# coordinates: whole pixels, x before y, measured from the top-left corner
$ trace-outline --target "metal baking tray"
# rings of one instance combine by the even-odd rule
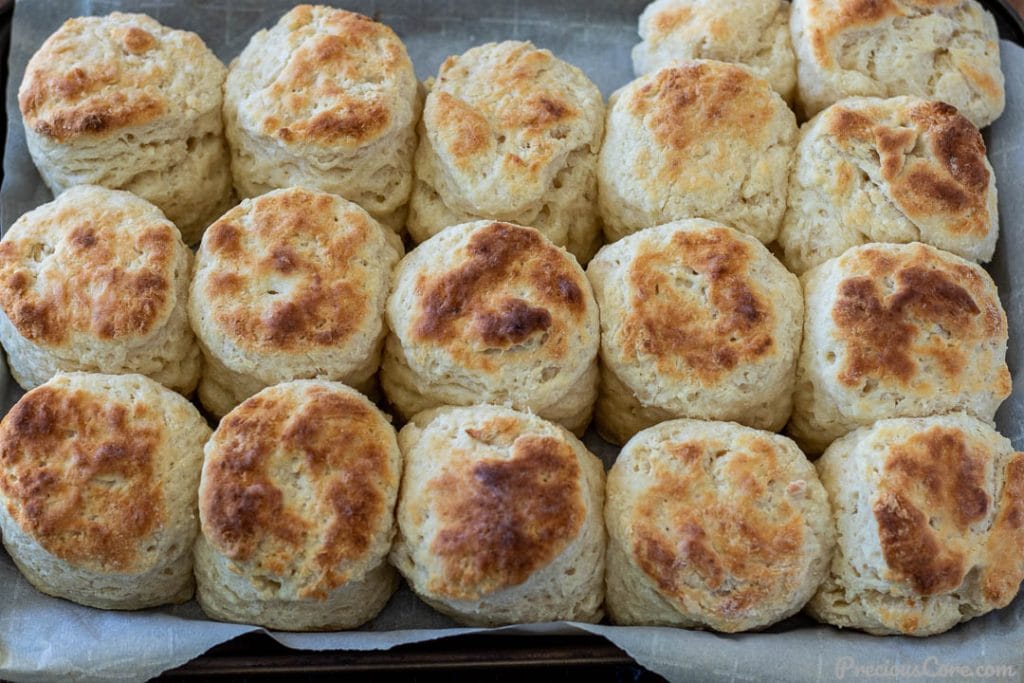
[[[316,652],[291,650],[263,634],[252,633],[215,647],[207,653],[180,667],[166,672],[161,678],[176,680],[222,677],[267,678],[322,678],[342,673],[359,678],[388,679],[400,676],[424,680],[477,679],[486,672],[487,677],[498,680],[517,680],[526,675],[542,680],[583,677],[622,681],[662,680],[638,665],[624,652],[599,636],[559,635],[536,636],[489,634],[462,636],[398,647],[385,651],[332,651]],[[1006,0],[980,0],[995,16],[1002,38],[1024,46],[1024,21]],[[0,0],[0,57],[6,67],[14,0]],[[406,0],[389,6],[401,6],[408,12],[426,12],[435,2]],[[645,1],[623,2],[624,13],[633,24]],[[0,110],[0,161],[6,130],[6,111]],[[6,88],[8,73],[5,67],[0,73],[0,87]],[[587,0],[576,0],[575,5],[586,15]],[[532,32],[529,25],[521,35],[508,37],[529,38]],[[554,22],[542,32],[562,31]],[[461,42],[476,43],[475,36],[461,36]],[[388,23],[387,11],[374,17]],[[436,66],[417,64],[418,71]],[[454,2],[436,3],[451,9]],[[461,52],[460,46],[453,44],[452,53]],[[76,4],[69,2],[69,16]],[[562,11],[557,2],[551,6]],[[570,32],[579,27],[565,27]],[[589,74],[599,82],[599,75]]]

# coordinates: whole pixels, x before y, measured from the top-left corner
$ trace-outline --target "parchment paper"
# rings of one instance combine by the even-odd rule
[[[798,616],[761,634],[727,635],[663,628],[632,628],[561,623],[503,628],[494,632],[544,634],[589,632],[606,637],[646,667],[672,680],[856,680],[972,677],[981,680],[1020,680],[1024,674],[1024,598],[1018,598],[1012,606],[930,639],[880,638],[823,627]],[[0,677],[16,680],[97,679],[143,680],[190,660],[215,645],[256,628],[207,621],[195,604],[133,613],[104,612],[43,596],[22,578],[7,555],[0,548]],[[376,17],[392,26],[406,42],[420,79],[433,75],[445,57],[489,40],[528,39],[584,69],[606,95],[632,78],[628,51],[636,41],[636,18],[647,0],[580,0],[574,3],[533,0],[482,2],[446,0],[345,0],[345,7]],[[287,1],[223,0],[189,3],[179,0],[69,2],[19,0],[15,10],[6,104],[10,122],[4,161],[5,178],[0,197],[0,223],[4,230],[22,213],[51,199],[27,153],[15,95],[27,61],[40,44],[66,17],[124,9],[148,13],[167,25],[197,31],[225,62],[237,55],[255,30],[269,26],[294,3]],[[1017,390],[998,415],[998,425],[1018,449],[1024,447],[1024,379],[1020,375],[1024,338],[1024,199],[1019,184],[1024,172],[1024,49],[1003,42],[1003,66],[1007,76],[1007,111],[988,133],[990,156],[998,179],[1002,235],[992,269],[1010,318],[1009,361]],[[292,648],[370,650],[473,632],[435,613],[403,587],[380,616],[361,631],[329,634],[271,634],[280,642]],[[0,395],[5,412],[22,393],[0,367]],[[587,443],[608,462],[615,452],[591,435]]]

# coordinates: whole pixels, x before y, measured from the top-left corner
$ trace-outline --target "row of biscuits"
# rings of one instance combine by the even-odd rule
[[[129,190],[159,206],[192,245],[237,196],[248,199],[278,188],[301,186],[336,194],[355,202],[384,224],[420,243],[448,226],[485,218],[533,226],[585,264],[601,245],[653,225],[695,216],[721,222],[778,246],[786,265],[798,274],[861,243],[922,241],[980,262],[991,258],[998,232],[995,180],[976,127],[994,121],[1004,106],[995,21],[972,0],[947,8],[799,0],[791,10],[782,0],[716,3],[658,0],[641,17],[642,42],[635,53],[638,78],[612,95],[606,108],[598,89],[581,70],[530,44],[512,41],[487,44],[446,60],[425,96],[403,44],[390,28],[351,12],[300,5],[254,37],[227,70],[192,33],[168,29],[146,16],[121,14],[68,20],[32,57],[18,93],[30,153],[53,193],[84,183]],[[801,103],[814,118],[799,131],[796,116],[773,86],[787,70],[799,61]],[[943,59],[918,59],[949,33]]]
[[[396,567],[420,598],[463,624],[487,626],[559,620],[598,622],[605,608],[613,623],[676,626],[733,632],[764,628],[804,609],[822,622],[882,634],[931,635],[1011,603],[1024,577],[1024,456],[984,423],[963,414],[881,421],[835,442],[814,467],[788,438],[731,423],[674,419],[643,431],[628,442],[606,478],[601,462],[565,429],[530,414],[499,406],[447,407],[419,414],[396,435],[387,417],[360,393],[340,383],[300,380],[265,389],[230,412],[212,434],[193,405],[142,375],[62,374],[24,396],[0,425],[0,529],[12,558],[31,583],[45,593],[105,609],[137,609],[187,600],[194,594],[209,617],[285,630],[334,630],[358,627],[381,611],[397,587]]]
[[[596,406],[597,431],[619,445],[640,430],[673,417],[728,420],[775,432],[785,427],[813,455],[854,428],[888,417],[920,417],[962,410],[990,423],[1012,386],[1006,362],[1007,322],[993,281],[980,266],[924,244],[863,244],[807,272],[800,283],[758,240],[719,223],[692,218],[642,230],[600,250],[584,272],[573,257],[532,228],[487,220],[448,227],[401,258],[398,238],[355,204],[330,194],[293,187],[246,200],[210,226],[193,261],[173,224],[154,206],[126,192],[80,185],[20,218],[0,242],[0,333],[14,378],[26,389],[38,386],[60,371],[144,374],[188,396],[197,387],[202,406],[218,418],[265,387],[293,379],[316,378],[340,381],[372,395],[379,382],[396,415],[404,420],[436,406],[496,403],[529,410],[582,435]]]

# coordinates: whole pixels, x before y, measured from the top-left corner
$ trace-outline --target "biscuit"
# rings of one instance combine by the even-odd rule
[[[1010,604],[1018,592],[1024,573],[1024,454],[1014,452],[1010,442],[987,425],[965,414],[883,420],[871,426],[859,429],[832,444],[816,465],[831,500],[839,540],[827,577],[808,606],[808,612],[822,622],[877,634],[932,635],[948,630],[957,624]]]
[[[976,0],[949,0],[939,3],[928,0],[793,0],[790,27],[798,64],[798,104],[808,118],[837,101],[851,96],[888,97],[907,95],[942,101],[954,106],[976,126],[982,128],[1000,116],[1005,105],[1004,78],[1000,68],[999,37],[995,19]]]
[[[219,417],[265,387],[294,379],[321,379],[341,381],[363,392],[372,389],[386,330],[382,319],[392,268],[398,259],[401,246],[395,233],[383,227],[358,205],[331,194],[293,187],[244,201],[210,226],[197,254],[188,312],[203,352],[204,364],[198,395],[206,409]]]
[[[787,266],[797,274],[842,254],[846,249],[868,242],[904,243],[918,240],[975,261],[990,261],[998,236],[998,214],[995,178],[981,133],[949,104],[904,97],[890,99],[851,98],[828,108],[802,129],[789,185],[788,204],[779,239]]]
[[[529,411],[581,434],[588,424],[597,392],[599,332],[598,309],[584,272],[572,256],[533,229],[499,222],[479,221],[445,229],[416,248],[397,266],[386,312],[389,329],[381,370],[381,384],[397,415],[406,420],[420,411],[445,405],[502,404]]]
[[[641,430],[668,419],[682,417],[736,421],[756,428],[779,431],[788,421],[803,317],[803,298],[799,283],[757,239],[710,221],[690,219],[640,231],[602,249],[586,269],[601,313],[601,382],[596,411],[597,429],[605,439],[620,445]]]
[[[338,383],[306,380],[280,384],[255,394],[225,416],[207,444],[199,493],[200,534],[195,543],[197,598],[205,613],[212,618],[292,631],[349,629],[365,623],[381,610],[397,587],[397,576],[386,560],[395,531],[394,512],[403,461],[389,418],[357,391]]]
[[[685,61],[641,77],[620,89],[610,98],[605,139],[598,161],[599,201],[605,236],[609,243],[644,228],[687,217],[721,221],[768,244],[776,238],[784,210],[790,160],[799,136],[795,116],[770,85],[743,66],[714,61]]]
[[[604,128],[604,103],[599,89],[579,69],[526,42],[506,41],[477,47],[444,62],[426,100],[415,161],[416,180],[410,204],[408,228],[412,238],[421,242],[448,226],[481,219],[492,219],[533,226],[556,244],[565,247],[585,263],[600,245],[600,223],[596,206],[597,196],[596,163]]]
[[[819,453],[833,440],[854,429],[888,417],[921,417],[962,410],[990,423],[1002,401],[1011,394],[1011,377],[1006,363],[1007,321],[994,283],[982,267],[918,242],[906,245],[874,244],[856,247],[803,275],[805,297],[804,339],[798,364],[793,415],[788,430],[807,453]]]
[[[45,382],[59,372],[83,371],[115,374],[140,373],[186,395],[193,391],[199,378],[199,350],[188,321],[187,302],[192,255],[182,241],[179,231],[154,205],[127,192],[110,190],[96,186],[77,186],[18,218],[0,241],[0,340],[7,352],[11,375],[27,390]]]
[[[681,60],[706,59],[745,64],[759,77],[765,79],[788,103],[793,100],[796,88],[796,63],[789,32],[790,4],[785,0],[657,0],[647,6],[639,18],[638,31],[642,41],[632,49],[632,60],[636,77],[655,71]]]
[[[561,620],[597,622],[602,614],[605,535],[602,512],[605,479],[602,463],[565,429],[527,413],[492,405],[432,410],[417,416],[398,433],[405,466],[397,514],[399,531],[390,558],[415,592],[432,607],[467,625],[482,626]]]
[[[674,419],[638,433],[622,450],[608,475],[605,517],[609,536],[606,604],[612,623],[627,625],[661,625],[735,632],[764,628],[801,610],[826,575],[835,541],[828,499],[812,465],[789,438],[731,423]]]
[[[232,204],[231,178],[221,115],[225,67],[195,33],[166,28],[146,15],[114,13],[104,17],[72,18],[46,40],[29,62],[18,93],[29,152],[44,180],[55,196],[72,186],[90,184],[130,191],[157,205],[180,230],[187,244],[198,242],[205,227]]]
[[[189,401],[142,375],[61,374],[24,395],[0,423],[0,528],[6,549],[27,580],[43,593],[101,609],[138,609],[190,600],[193,590],[191,546],[199,529],[195,511],[203,447],[211,432],[205,421]]]
[[[299,5],[284,15],[271,29],[257,32],[237,59],[231,63],[225,86],[224,117],[226,134],[231,150],[231,166],[235,189],[241,197],[253,197],[277,188],[303,186],[339,195],[360,205],[380,222],[399,232],[404,222],[412,181],[412,162],[416,144],[415,126],[421,109],[420,87],[403,43],[389,27],[358,14],[322,6]]]

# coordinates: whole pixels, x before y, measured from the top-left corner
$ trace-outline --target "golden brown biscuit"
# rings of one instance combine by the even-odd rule
[[[603,595],[604,531],[601,515],[605,472],[599,460],[566,430],[534,416],[506,408],[482,405],[462,408],[444,408],[419,414],[398,434],[405,464],[398,514],[399,534],[392,552],[392,560],[420,597],[442,612],[470,625],[492,625],[565,619],[597,622]]]
[[[798,365],[793,417],[788,430],[807,452],[819,453],[832,441],[853,429],[889,417],[920,417],[962,410],[988,422],[1011,390],[1011,377],[1006,363],[1007,321],[994,283],[982,267],[926,245],[915,243],[906,245],[872,244],[854,248],[804,275],[805,307],[804,339]]]
[[[210,226],[197,255],[190,302],[190,316],[204,354],[204,369],[199,388],[200,399],[210,411],[220,416],[264,387],[292,379],[317,378],[341,381],[364,391],[372,388],[385,333],[382,317],[392,267],[398,259],[400,244],[393,233],[380,225],[360,207],[335,195],[291,187],[247,200]]]
[[[29,152],[45,181],[55,195],[75,185],[90,184],[129,191],[157,205],[179,228],[187,244],[197,243],[205,226],[232,203],[231,181],[221,115],[224,66],[195,33],[167,28],[146,15],[115,13],[102,17],[81,17],[68,20],[33,54],[18,92]]]
[[[264,389],[225,416],[207,446],[199,497],[202,532],[196,543],[197,598],[206,613],[215,618],[287,630],[332,630],[357,627],[373,617],[385,604],[397,585],[396,576],[385,560],[394,532],[394,510],[401,470],[401,456],[390,420],[358,392],[336,382],[294,381]]]
[[[23,396],[0,423],[0,527],[7,550],[28,581],[44,593],[103,609],[137,609],[189,600],[193,590],[191,546],[198,530],[195,508],[203,446],[211,431],[197,410],[181,396],[140,375],[70,374],[61,374]]]
[[[0,242],[0,339],[6,349],[12,376],[26,389],[38,386],[59,372],[141,373],[185,395],[194,391],[199,375],[199,351],[187,319],[188,286],[192,258],[177,229],[155,206],[129,193],[92,186],[78,186],[17,219]]]
[[[778,435],[724,422],[672,420],[640,432],[624,447],[609,474],[605,513],[609,536],[607,582],[607,606],[613,623],[702,627],[731,632],[763,628],[797,612],[814,593],[826,573],[834,542],[828,499],[814,469],[792,441]]]
[[[979,128],[988,125],[1002,113],[1005,104],[1004,79],[1000,66],[998,29],[993,16],[973,0],[794,0],[791,13],[791,34],[798,62],[798,101],[807,117],[848,96],[888,97],[910,95],[946,102],[956,107]]]
[[[504,404],[530,411],[580,433],[587,426],[597,389],[598,312],[588,280],[575,259],[533,229],[499,222],[481,221],[448,228],[413,250],[397,267],[387,307],[387,319],[391,332],[385,346],[381,383],[396,412],[407,419],[418,412],[443,405]]]
[[[1024,572],[1024,453],[1015,453],[1009,441],[980,421],[961,413],[927,418],[882,420],[834,442],[818,462],[819,473],[832,501],[839,542],[829,574],[808,608],[817,619],[842,627],[858,628],[874,634],[932,635],[1010,603],[1018,593]]]
[[[891,99],[850,98],[826,109],[802,130],[790,182],[787,208],[779,238],[786,264],[798,274],[844,252],[848,248],[868,242],[924,242],[977,262],[991,259],[999,232],[996,182],[981,133],[952,106],[939,102],[899,96]]]

